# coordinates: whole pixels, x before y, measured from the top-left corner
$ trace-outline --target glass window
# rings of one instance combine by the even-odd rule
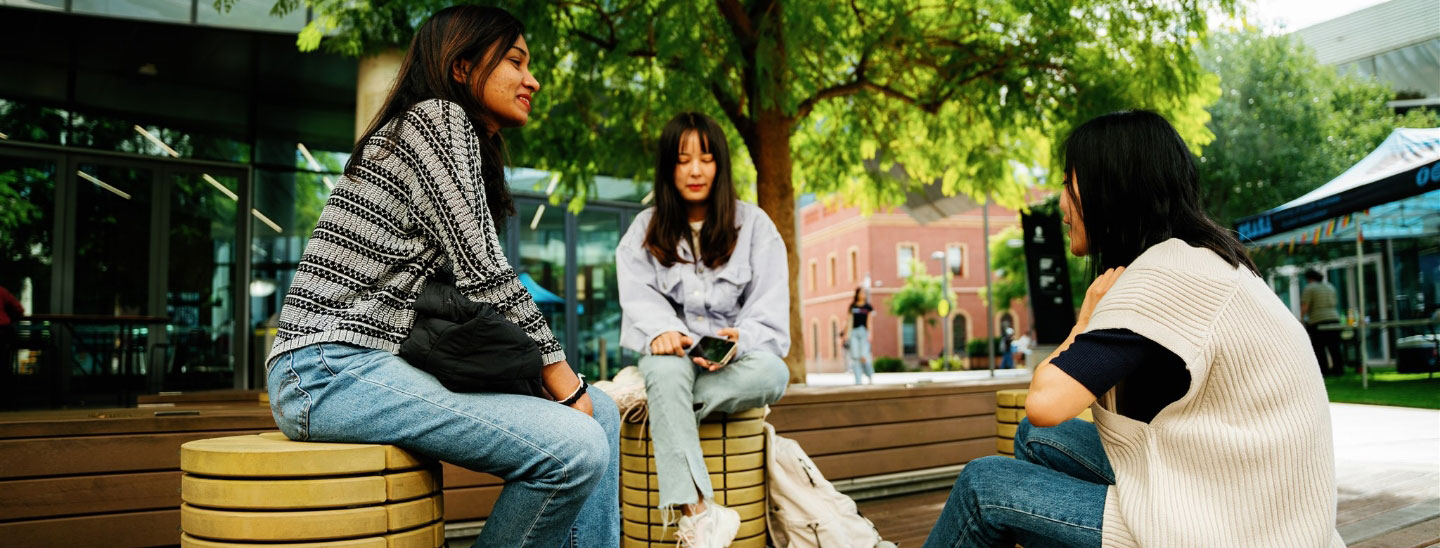
[[[913,244],[902,244],[897,247],[897,273],[900,278],[904,279],[910,277],[912,273],[912,263],[917,260],[917,247]]]
[[[957,314],[952,317],[952,347],[956,352],[963,353],[965,352],[968,336],[967,338],[968,321],[966,317],[962,315]]]
[[[59,11],[64,9],[65,0],[5,0],[0,3],[8,7],[15,7],[37,9]]]
[[[55,163],[47,160],[0,155],[0,285],[19,300],[26,314],[51,313],[52,286],[53,236],[56,178],[59,173]],[[32,323],[19,324],[15,339],[0,331],[0,409],[15,409],[45,405],[52,389],[49,365],[55,362],[47,337],[51,336]]]
[[[833,254],[828,257],[827,277],[829,286],[833,288],[837,282],[837,259]]]
[[[71,8],[73,12],[162,21],[181,22],[190,22],[192,5],[195,0],[71,0]]]
[[[166,314],[170,319],[167,351],[161,366],[164,390],[197,390],[232,387],[234,371],[232,342],[234,330],[234,262],[237,251],[236,232],[239,180],[236,176],[215,176],[191,173],[172,175],[167,268]]]
[[[946,256],[946,262],[947,268],[951,276],[964,276],[964,271],[963,267],[964,263],[963,250],[963,246],[956,244],[947,245]]]
[[[832,357],[840,357],[840,344],[841,332],[838,321],[836,319],[832,318],[830,322],[831,330],[832,352]]]
[[[907,356],[913,356],[917,354],[918,350],[918,333],[916,320],[910,319],[902,319],[902,331],[901,335],[902,343],[902,355]]]
[[[571,351],[579,357],[572,365],[594,379],[608,378],[623,365],[620,358],[620,331],[621,311],[619,300],[615,251],[621,237],[619,212],[588,207],[577,216],[577,235],[576,250],[577,268],[576,285],[578,302],[579,346]]]
[[[289,32],[299,32],[306,24],[307,14],[303,4],[297,9],[282,17],[277,17],[269,14],[274,2],[264,1],[247,1],[235,2],[228,12],[220,12],[211,0],[199,0],[196,12],[198,24],[266,31]]]
[[[63,141],[67,113],[63,110],[8,100],[0,100],[0,136],[5,140],[9,140],[61,145]]]
[[[566,259],[565,212],[562,207],[552,207],[547,204],[531,201],[522,201],[516,204],[521,226],[519,237],[519,264],[514,265],[516,273],[539,307],[556,338],[569,350],[570,346],[566,338],[565,304],[566,284]]]
[[[75,220],[74,312],[80,314],[121,315],[148,315],[153,312],[149,306],[152,192],[155,181],[153,171],[143,168],[85,162],[80,163],[76,172],[77,213]]]
[[[808,289],[813,292],[817,287],[817,265],[815,260],[811,260],[808,265]]]
[[[251,312],[250,319],[252,370],[264,371],[261,365],[269,353],[285,294],[292,282],[308,239],[316,224],[330,190],[319,174],[256,170],[253,194],[253,208],[248,217],[251,224],[251,271],[248,291]],[[251,385],[261,385],[263,381]]]
[[[821,340],[819,336],[819,322],[812,322],[812,332],[811,336],[812,344],[812,350],[811,359],[819,359],[821,355]]]
[[[849,253],[849,268],[850,276],[849,281],[854,282],[859,279],[858,272],[859,265],[858,264],[858,250],[851,250]]]

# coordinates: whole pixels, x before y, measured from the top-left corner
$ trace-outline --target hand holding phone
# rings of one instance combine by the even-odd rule
[[[700,340],[688,353],[700,367],[705,367],[711,371],[715,371],[726,365],[733,357],[736,352],[736,343],[732,341],[721,338],[709,336],[703,336]]]

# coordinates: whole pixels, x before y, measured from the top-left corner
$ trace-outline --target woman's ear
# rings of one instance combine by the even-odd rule
[[[452,66],[452,77],[456,83],[466,84],[473,64],[467,60],[462,59],[456,61]]]

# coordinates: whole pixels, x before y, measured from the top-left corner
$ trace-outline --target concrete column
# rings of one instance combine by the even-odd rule
[[[390,93],[406,51],[397,48],[359,59],[358,67],[356,95],[355,130],[355,139],[359,139],[370,125]]]

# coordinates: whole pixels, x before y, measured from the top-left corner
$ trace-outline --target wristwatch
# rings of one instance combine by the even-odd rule
[[[570,406],[577,402],[586,392],[588,385],[585,381],[583,374],[576,374],[580,381],[580,384],[573,394],[563,400],[557,402],[565,406]]]

